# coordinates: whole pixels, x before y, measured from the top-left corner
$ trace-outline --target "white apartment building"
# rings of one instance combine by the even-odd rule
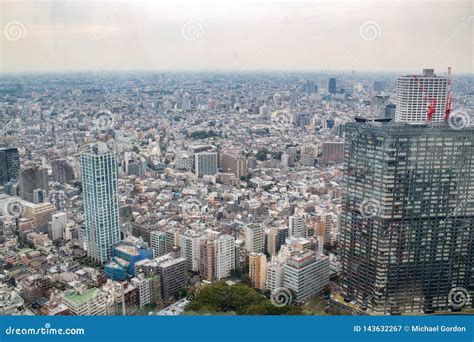
[[[217,165],[218,167],[217,158],[217,152],[201,152],[195,154],[195,173],[198,177],[202,177],[208,175],[212,176],[217,174]]]
[[[304,234],[304,228],[305,226],[303,217],[295,215],[293,215],[289,217],[289,236],[292,237],[302,237]]]
[[[435,74],[433,69],[424,69],[422,75],[409,75],[398,77],[395,116],[395,122],[404,122],[412,124],[424,124],[428,122],[427,113],[428,107],[433,100],[436,100],[435,108],[436,110],[432,118],[432,122],[442,122],[444,119],[447,94],[447,89],[448,81],[447,77],[442,77]]]
[[[215,274],[215,279],[219,280],[230,276],[230,271],[235,268],[235,238],[230,235],[221,235],[214,240],[215,259],[214,257],[215,267],[214,266]]]
[[[188,230],[180,235],[179,240],[179,245],[181,248],[181,256],[186,259],[188,270],[195,272],[199,272],[200,250],[201,241],[205,238],[206,234],[190,230]]]
[[[264,252],[265,234],[263,226],[255,224],[249,224],[244,227],[245,245],[248,252],[260,253]]]

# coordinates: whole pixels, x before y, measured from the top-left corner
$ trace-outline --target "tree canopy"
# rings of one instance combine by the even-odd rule
[[[234,313],[240,315],[298,315],[311,314],[301,307],[288,305],[289,306],[277,307],[272,305],[271,301],[264,296],[245,284],[241,284],[229,285],[223,282],[220,282],[200,289],[200,291],[193,296],[193,300],[186,306],[185,311],[188,313],[209,313],[213,314],[228,313]]]

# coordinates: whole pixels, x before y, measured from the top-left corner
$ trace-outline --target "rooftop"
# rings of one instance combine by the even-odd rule
[[[72,302],[73,304],[78,305],[88,301],[89,300],[97,296],[101,291],[97,288],[91,288],[82,293],[82,294],[75,292],[65,295],[65,299],[66,299]]]

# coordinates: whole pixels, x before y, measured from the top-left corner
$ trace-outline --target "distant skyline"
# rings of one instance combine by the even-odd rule
[[[437,73],[445,73],[448,66],[452,66],[454,73],[473,73],[473,1],[423,1],[412,3],[405,1],[311,1],[249,0],[107,1],[0,1],[0,73],[116,71],[150,70],[165,71],[291,71],[348,70],[382,72],[420,72],[422,68],[434,68]]]

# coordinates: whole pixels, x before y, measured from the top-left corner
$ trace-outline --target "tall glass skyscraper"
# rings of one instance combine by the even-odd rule
[[[20,171],[20,162],[19,153],[17,148],[0,148],[0,184],[3,184],[13,180],[18,180]]]
[[[86,227],[86,236],[88,255],[97,261],[103,263],[112,255],[112,245],[120,241],[119,215],[119,203],[117,183],[117,163],[115,153],[108,150],[106,144],[102,143],[92,145],[90,152],[81,154],[81,169],[83,190],[85,223]]]
[[[474,128],[455,130],[446,124],[428,125],[418,125],[383,123],[360,124],[356,123],[346,125],[345,164],[345,192],[343,200],[341,243],[343,271],[343,293],[371,312],[380,314],[458,309],[451,297],[453,289],[462,291],[465,298],[464,307],[472,307],[474,292]]]

